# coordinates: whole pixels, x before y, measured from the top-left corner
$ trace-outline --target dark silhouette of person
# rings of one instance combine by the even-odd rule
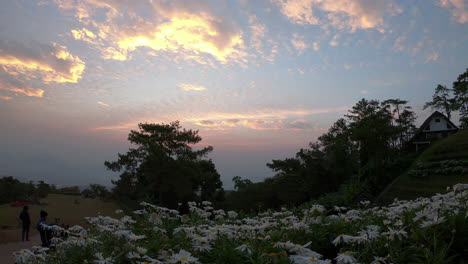
[[[22,223],[22,241],[25,241],[25,237],[27,242],[28,240],[29,242],[29,234],[30,226],[31,222],[28,210],[29,209],[27,205],[25,205],[19,217],[21,219]]]
[[[42,247],[50,247],[52,235],[52,231],[49,224],[46,223],[47,219],[48,213],[42,210],[40,212],[40,219],[36,227],[40,234],[42,245]]]

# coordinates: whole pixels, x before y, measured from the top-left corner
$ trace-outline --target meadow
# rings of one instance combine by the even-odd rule
[[[97,199],[82,198],[81,196],[56,194],[49,194],[47,197],[41,200],[41,204],[33,204],[29,205],[29,211],[31,219],[31,224],[30,237],[38,234],[35,226],[39,219],[39,211],[44,210],[49,213],[48,220],[49,223],[54,223],[54,218],[60,218],[60,224],[71,225],[86,225],[85,216],[93,216],[104,215],[115,216],[114,211],[118,208],[116,204],[112,202],[107,202]],[[0,227],[3,227],[0,231],[0,243],[5,243],[19,241],[21,240],[21,230],[22,226],[19,217],[23,207],[13,207],[8,204],[4,204],[0,206]]]
[[[442,194],[437,194],[429,198],[419,198],[409,201],[397,201],[385,207],[371,207],[369,201],[361,201],[355,208],[333,207],[329,208],[316,204],[310,204],[297,208],[283,208],[278,211],[267,210],[256,215],[248,215],[231,211],[215,210],[209,202],[189,202],[190,214],[182,214],[178,211],[142,202],[140,209],[126,215],[119,209],[121,216],[117,218],[100,216],[86,218],[90,225],[86,228],[77,225],[67,230],[68,238],[52,238],[53,249],[36,247],[32,250],[23,250],[14,253],[17,263],[93,263],[100,264],[123,263],[266,263],[338,263],[369,263],[373,264],[404,263],[430,263],[435,264],[466,263],[468,256],[466,245],[468,241],[468,184],[457,184]],[[56,232],[61,232],[60,227],[44,226]]]

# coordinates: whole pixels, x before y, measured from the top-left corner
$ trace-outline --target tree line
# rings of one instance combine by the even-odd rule
[[[353,106],[344,117],[336,121],[329,129],[307,148],[299,150],[294,157],[281,160],[273,160],[267,165],[276,175],[256,184],[239,176],[233,178],[235,190],[227,193],[223,190],[220,176],[211,160],[205,157],[214,149],[210,146],[196,149],[191,147],[202,140],[197,131],[183,129],[178,121],[167,124],[139,124],[139,130],[130,132],[128,139],[135,147],[124,154],[118,154],[118,161],[106,161],[105,166],[110,170],[121,173],[119,179],[114,182],[113,196],[130,205],[136,205],[137,201],[148,200],[167,207],[176,208],[188,201],[209,200],[226,209],[255,210],[278,207],[282,205],[296,205],[316,199],[320,199],[322,203],[350,205],[364,199],[371,199],[381,191],[394,179],[408,168],[417,155],[412,149],[411,140],[416,131],[415,123],[416,115],[406,100],[396,98],[382,101],[362,99]],[[468,127],[468,69],[459,76],[450,89],[438,84],[432,99],[423,107],[443,110],[450,119],[452,111],[460,111],[460,127]]]
[[[8,176],[0,178],[0,204],[2,204],[17,201],[27,201],[38,202],[40,198],[45,198],[50,193],[56,191],[55,185],[50,185],[42,181],[35,183],[32,181],[25,183],[18,180],[11,176]]]

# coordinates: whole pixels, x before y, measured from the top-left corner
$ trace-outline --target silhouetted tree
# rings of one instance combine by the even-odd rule
[[[460,74],[456,81],[453,84],[453,90],[455,97],[456,105],[458,109],[459,111],[460,109],[460,127],[464,128],[468,128],[468,68],[464,73]]]
[[[430,102],[426,102],[423,108],[424,109],[426,109],[430,107],[432,109],[440,110],[444,112],[449,120],[451,119],[451,112],[456,109],[456,102],[454,97],[452,97],[452,90],[448,88],[445,86],[439,84],[435,89],[435,91],[431,101]]]
[[[137,148],[130,148],[126,154],[119,154],[119,160],[111,162],[106,161],[104,166],[113,171],[122,172],[119,180],[112,182],[115,184],[114,193],[118,198],[139,199],[148,197],[164,206],[175,208],[178,202],[184,202],[190,200],[221,198],[217,192],[222,193],[222,184],[220,180],[220,176],[211,160],[201,159],[214,149],[210,146],[194,151],[191,146],[198,143],[202,140],[197,131],[182,129],[178,121],[167,124],[139,124],[139,131],[132,130],[127,138]]]

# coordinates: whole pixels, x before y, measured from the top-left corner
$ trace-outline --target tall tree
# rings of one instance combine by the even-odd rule
[[[106,161],[104,166],[113,171],[122,172],[118,181],[112,181],[115,185],[114,192],[117,196],[130,199],[136,199],[148,197],[162,205],[174,208],[178,202],[201,199],[209,199],[215,197],[217,192],[222,193],[222,183],[213,163],[203,158],[214,149],[210,146],[195,150],[190,146],[198,143],[202,140],[197,131],[182,129],[178,121],[167,124],[139,124],[139,131],[132,130],[127,138],[137,148],[130,148],[126,154],[119,154],[119,160],[111,162]]]
[[[430,107],[432,109],[440,110],[444,112],[449,120],[451,119],[451,113],[455,108],[456,110],[456,102],[454,97],[452,97],[452,90],[448,88],[445,86],[439,84],[435,89],[434,95],[432,97],[432,101],[428,102],[427,101],[422,109],[426,109]]]
[[[460,74],[456,81],[453,84],[453,91],[455,96],[455,100],[457,104],[457,107],[460,111],[460,126],[463,128],[468,128],[468,68],[464,73]]]

